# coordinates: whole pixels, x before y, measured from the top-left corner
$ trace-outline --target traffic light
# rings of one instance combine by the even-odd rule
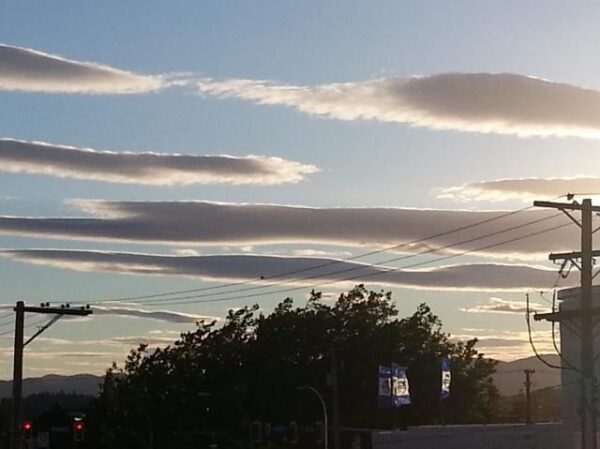
[[[31,422],[29,421],[25,421],[22,426],[24,440],[30,440],[33,432],[33,426]]]
[[[81,442],[84,441],[85,433],[85,425],[84,421],[80,418],[75,418],[73,424],[73,441],[77,442]]]
[[[289,443],[293,444],[297,444],[298,442],[298,423],[295,421],[293,421],[289,423],[289,437],[288,439]]]

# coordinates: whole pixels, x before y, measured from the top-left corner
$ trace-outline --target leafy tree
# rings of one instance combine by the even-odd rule
[[[303,385],[315,386],[331,404],[328,381],[333,353],[337,363],[341,420],[345,427],[385,427],[392,424],[393,411],[377,409],[377,365],[397,362],[408,367],[413,404],[401,411],[408,424],[437,423],[440,419],[440,363],[442,356],[452,359],[452,394],[444,406],[447,423],[489,422],[493,419],[498,393],[492,382],[494,362],[483,358],[475,349],[476,340],[455,343],[442,330],[441,322],[424,303],[409,317],[400,319],[390,293],[369,291],[360,284],[333,302],[325,301],[320,293],[313,291],[305,305],[299,307],[289,298],[278,304],[270,315],[261,314],[256,306],[230,311],[222,327],[213,322],[199,322],[196,331],[183,334],[172,346],[150,352],[144,344],[130,353],[123,368],[113,366],[107,373],[102,394],[96,405],[94,419],[103,426],[101,447],[172,447],[173,440],[195,431],[196,441],[203,435],[221,438],[231,446],[242,446],[247,439],[248,419],[274,423],[274,427],[293,421],[310,424],[320,419],[320,410],[316,400],[297,388]]]

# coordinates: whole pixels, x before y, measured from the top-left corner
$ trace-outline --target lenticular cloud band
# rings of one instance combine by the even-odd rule
[[[161,76],[142,75],[96,63],[76,61],[30,49],[0,44],[0,91],[11,91],[34,92],[80,94],[133,94],[157,91],[170,85],[169,81]]]
[[[395,208],[316,208],[280,205],[195,202],[110,202],[81,200],[71,203],[91,217],[71,218],[41,218],[6,216],[0,217],[0,233],[45,238],[116,241],[214,246],[222,245],[231,246],[302,243],[311,244],[330,244],[357,247],[393,247],[392,251],[407,253],[447,247],[440,253],[467,251],[486,245],[486,250],[478,250],[475,255],[488,256],[530,258],[546,258],[549,251],[566,251],[578,244],[577,233],[569,227],[573,223],[562,214],[544,210],[529,211],[509,215],[505,212]],[[488,246],[528,234],[528,238],[496,246]],[[451,232],[481,222],[485,222],[484,226]],[[485,235],[490,237],[476,241],[472,239]],[[551,228],[557,228],[550,232],[544,232]]]
[[[515,265],[484,263],[443,266],[427,269],[401,269],[380,265],[371,265],[337,259],[251,255],[169,256],[148,254],[71,250],[0,250],[0,257],[6,257],[23,262],[79,271],[140,275],[189,276],[206,280],[227,281],[248,280],[257,284],[274,285],[287,284],[305,286],[317,286],[323,283],[347,286],[362,283],[416,289],[439,290],[507,291],[517,291],[532,288],[545,288],[556,279],[555,270],[529,265]],[[234,288],[233,293],[222,292],[217,294],[226,295],[239,294]]]
[[[502,179],[469,183],[459,186],[438,189],[436,193],[438,197],[466,201],[476,200],[489,201],[497,201],[514,199],[527,200],[547,198],[555,198],[570,193],[584,195],[600,195],[600,177],[593,177],[579,176],[568,178],[524,178]]]
[[[447,73],[428,76],[389,78],[363,82],[328,84],[312,86],[298,86],[243,79],[223,80],[204,79],[197,82],[201,94],[247,100],[258,104],[288,106],[308,114],[343,120],[371,120],[400,123],[431,128],[474,132],[512,134],[522,136],[563,136],[600,137],[600,91],[509,73]]]
[[[29,142],[0,138],[0,171],[18,173],[40,174],[59,177],[119,183],[168,186],[173,185],[212,184],[247,184],[270,185],[299,182],[307,175],[317,171],[316,167],[275,157],[257,156],[238,157],[226,156],[202,156],[160,153],[140,153],[99,151],[90,149],[70,147],[37,142]]]

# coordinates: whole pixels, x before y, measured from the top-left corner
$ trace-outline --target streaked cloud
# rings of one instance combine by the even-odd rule
[[[449,234],[448,231],[505,215],[503,211],[478,211],[398,208],[316,208],[280,205],[197,202],[110,202],[81,200],[71,203],[92,218],[40,218],[5,216],[0,217],[0,233],[46,238],[139,242],[160,244],[237,246],[293,243],[314,245],[327,244],[357,247],[388,247],[422,239],[420,243],[397,248],[400,252],[412,252],[426,248],[433,249],[455,244],[453,251],[471,250],[531,233],[536,233],[526,239],[479,251],[478,255],[503,257],[546,258],[548,251],[566,251],[578,245],[577,233],[568,227],[545,233],[541,232],[551,227],[571,224],[570,219],[555,211],[541,210],[521,212],[487,223],[483,226]],[[475,237],[505,230],[553,216],[551,219],[478,241],[467,241]],[[435,238],[428,237],[440,234]]]
[[[527,313],[527,307],[525,301],[520,301],[508,300],[500,298],[491,298],[487,304],[479,304],[473,307],[458,309],[464,312],[471,313],[503,313],[523,315]],[[542,305],[538,303],[530,303],[530,312],[537,312],[543,309]]]
[[[116,337],[112,340],[116,343],[131,346],[137,346],[141,344],[146,344],[152,347],[159,347],[171,345],[179,338],[177,337],[173,338],[167,337],[145,336],[132,336],[128,337]]]
[[[516,199],[526,201],[534,199],[554,198],[571,193],[592,194],[596,195],[600,194],[600,177],[594,177],[578,176],[580,177],[530,178],[511,178],[469,183],[458,186],[436,189],[435,194],[440,198],[454,199],[461,201],[499,201]]]
[[[169,86],[171,82],[163,76],[142,75],[96,63],[77,61],[27,48],[23,48],[4,44],[0,44],[0,91],[11,91],[80,94],[136,94],[156,91]]]
[[[307,248],[309,249],[301,249],[293,250],[292,253],[293,256],[302,257],[318,257],[341,258],[347,258],[353,255],[348,251],[329,251]]]
[[[221,318],[210,316],[185,313],[176,311],[166,310],[148,310],[132,305],[116,305],[108,303],[103,305],[94,305],[93,310],[93,314],[87,320],[97,316],[102,316],[106,315],[156,320],[179,324],[193,324],[201,320],[212,321],[221,321]],[[0,304],[0,310],[13,310],[14,304]],[[77,317],[66,317],[72,321],[77,321],[82,319]],[[0,252],[0,256],[6,256],[6,254]],[[82,272],[87,270],[78,270]],[[97,271],[105,271],[101,269]],[[71,269],[75,269],[73,266]]]
[[[528,331],[515,331],[491,329],[473,329],[457,333],[452,333],[452,339],[458,341],[464,341],[474,338],[478,338],[477,348],[479,352],[485,354],[485,356],[500,360],[511,360],[533,356],[533,352],[530,345]],[[550,330],[534,330],[534,341],[537,350],[546,354],[550,353],[555,354],[555,350],[552,341],[552,334]],[[559,341],[559,333],[557,330],[556,335],[557,344]]]
[[[236,79],[221,80],[207,79],[197,81],[198,89],[204,95],[247,100],[258,104],[287,106],[308,114],[343,120],[373,120],[433,128],[473,132],[511,134],[522,136],[567,136],[600,137],[600,95],[599,91],[533,77],[507,73],[444,73],[427,76],[399,77],[360,82],[340,83],[311,86],[298,86],[258,80]]]
[[[142,275],[190,276],[196,279],[224,281],[253,281],[257,284],[283,283],[310,287],[320,283],[350,285],[361,283],[416,289],[440,290],[517,291],[533,288],[545,288],[555,280],[555,270],[530,265],[484,264],[468,264],[443,266],[427,269],[415,269],[397,270],[387,266],[376,266],[333,259],[301,257],[285,257],[250,255],[176,256],[72,250],[3,250],[0,255],[17,261],[79,271]],[[128,314],[128,309],[112,309],[108,312]],[[133,314],[150,317],[146,311],[137,311]],[[195,316],[189,319],[196,320],[200,318]]]
[[[102,305],[94,305],[93,312],[96,315],[107,315],[157,320],[180,324],[192,324],[203,320],[210,321],[219,321],[219,318],[202,315],[191,314],[166,310],[147,310],[139,308]]]
[[[16,173],[23,173],[118,183],[169,186],[199,184],[246,184],[269,185],[300,182],[306,175],[317,172],[317,167],[275,157],[258,156],[236,157],[223,155],[215,156],[202,156],[145,152],[141,153],[102,151],[36,142],[30,142],[0,138],[0,171]]]

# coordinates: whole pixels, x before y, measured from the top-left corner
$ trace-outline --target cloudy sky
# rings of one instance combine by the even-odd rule
[[[266,312],[287,295],[302,303],[312,287],[332,296],[356,283],[392,290],[402,315],[410,314],[420,302],[428,302],[456,338],[479,337],[485,354],[506,359],[529,355],[524,324],[524,294],[529,292],[535,310],[548,309],[553,287],[557,268],[547,262],[547,252],[577,249],[577,228],[555,211],[526,209],[534,199],[548,199],[574,192],[600,196],[600,85],[595,44],[600,38],[600,6],[589,3],[574,7],[563,2],[510,1],[496,4],[473,1],[437,2],[270,2],[208,3],[189,0],[167,5],[160,1],[106,2],[91,4],[0,5],[0,303],[0,350],[9,355],[12,344],[10,306],[14,301],[95,303],[93,318],[62,320],[27,349],[26,374],[101,372],[138,342],[166,345],[200,319],[220,320],[232,308],[258,303]],[[552,349],[547,327],[537,327],[541,350]],[[10,356],[0,361],[0,378],[10,377]],[[30,317],[28,331],[33,332],[42,318]],[[577,283],[575,270],[560,285]]]

